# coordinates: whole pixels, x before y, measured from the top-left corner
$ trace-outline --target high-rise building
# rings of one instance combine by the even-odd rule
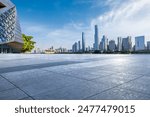
[[[98,29],[98,25],[95,25],[95,33],[94,37],[95,41],[94,46],[94,50],[99,50],[99,42]]]
[[[101,48],[100,46],[101,50],[102,51],[107,51],[108,49],[108,39],[104,34],[103,36],[100,44]]]
[[[112,53],[113,52],[116,50],[116,45],[114,40],[110,40],[109,43],[109,49]]]
[[[20,26],[17,14],[17,11],[15,5],[9,0],[0,0],[0,53],[16,53],[21,52],[21,51],[23,44],[22,35]]]
[[[74,52],[74,43],[72,46],[72,52]]]
[[[79,43],[75,42],[75,52],[78,52],[78,44]]]
[[[148,41],[147,44],[147,50],[150,50],[150,41]]]
[[[85,35],[83,31],[82,34],[82,52],[85,52],[86,49],[85,44]]]
[[[99,47],[102,52],[103,50],[103,42],[101,40]]]
[[[120,37],[118,37],[117,49],[118,51],[122,51],[122,38]]]
[[[135,37],[135,51],[145,50],[145,36],[137,36],[139,37]]]
[[[78,49],[79,53],[81,49],[81,44],[79,40],[78,42]]]
[[[132,45],[131,36],[126,37],[128,38],[123,38],[122,42],[122,46],[123,48],[122,47],[123,51],[132,51]]]

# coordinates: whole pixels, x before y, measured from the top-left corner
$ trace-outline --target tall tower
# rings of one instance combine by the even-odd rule
[[[117,48],[118,51],[122,51],[122,38],[120,37],[118,37],[118,41]]]
[[[85,52],[85,35],[83,31],[82,34],[82,52]]]
[[[94,50],[99,50],[99,40],[98,31],[98,27],[99,26],[95,25],[95,33],[94,37],[95,41],[94,46]]]
[[[79,53],[81,49],[81,45],[79,40],[78,42],[78,49]]]

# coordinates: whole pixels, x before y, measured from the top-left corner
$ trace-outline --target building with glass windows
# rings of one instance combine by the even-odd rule
[[[122,38],[120,37],[118,37],[118,42],[117,47],[117,51],[120,51],[118,52],[122,51]]]
[[[97,50],[99,50],[99,42],[98,29],[98,25],[95,25],[95,31],[94,40],[95,40],[94,44],[94,48],[95,52]]]
[[[132,51],[132,42],[131,38],[132,40],[131,36],[126,37],[128,38],[123,38],[122,41],[122,47],[123,51]]]
[[[115,40],[110,40],[109,43],[109,51],[113,52],[116,51],[116,47]]]
[[[135,37],[135,51],[138,51],[145,50],[145,36],[137,36],[139,37]]]
[[[101,51],[102,51],[106,52],[108,49],[108,38],[104,35],[103,35],[100,45]]]
[[[0,0],[0,53],[17,53],[21,52],[21,51],[23,44],[22,35],[20,26],[17,14],[16,6],[9,0]]]
[[[150,52],[150,41],[148,41],[147,44],[147,50],[149,50]]]
[[[82,52],[85,52],[86,49],[85,44],[85,34],[86,33],[82,32]]]

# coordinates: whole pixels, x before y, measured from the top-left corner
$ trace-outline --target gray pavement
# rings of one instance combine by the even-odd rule
[[[114,100],[149,100],[150,98],[150,55],[93,55],[89,54],[85,55],[55,55],[21,54],[0,54],[0,100],[80,100],[84,99],[87,100],[97,100],[101,99]]]

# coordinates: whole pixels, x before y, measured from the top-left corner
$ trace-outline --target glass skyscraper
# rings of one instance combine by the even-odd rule
[[[131,36],[126,37],[128,38],[123,38],[122,42],[123,50],[124,51],[131,51],[132,49],[132,45]]]
[[[101,51],[107,51],[108,50],[107,46],[108,48],[108,38],[104,35],[103,35],[100,46],[101,46],[100,49],[101,47]]]
[[[82,52],[85,52],[85,35],[83,31],[82,34]]]
[[[118,41],[117,48],[118,51],[122,51],[122,38],[120,37],[118,37]]]
[[[137,36],[139,37],[135,37],[135,51],[145,50],[145,36]]]
[[[99,50],[99,40],[98,31],[98,27],[99,26],[95,25],[95,33],[94,37],[95,41],[94,46],[94,50]]]
[[[0,0],[0,53],[17,53],[21,52],[21,51],[23,44],[22,35],[20,26],[17,14],[16,6],[9,0]]]
[[[113,52],[117,49],[116,48],[115,40],[110,40],[109,43],[109,51]]]

